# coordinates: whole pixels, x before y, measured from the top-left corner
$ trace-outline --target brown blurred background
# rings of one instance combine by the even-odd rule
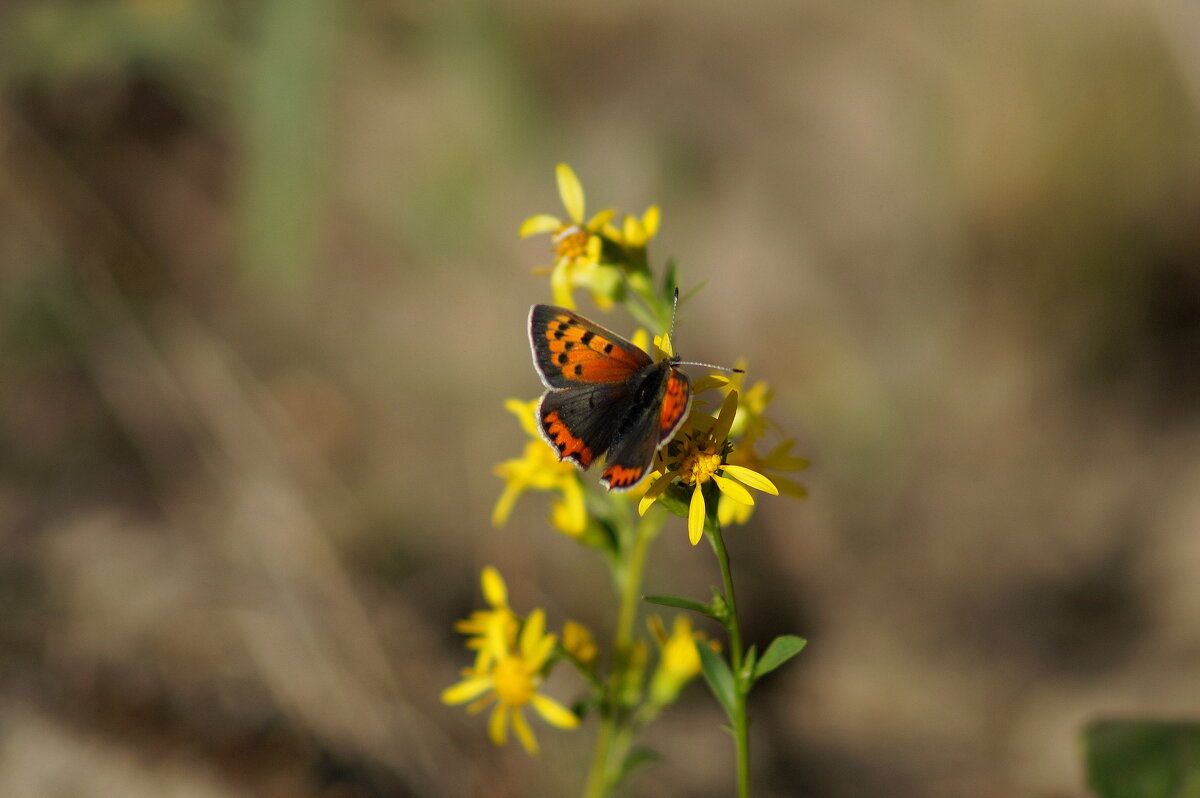
[[[1200,7],[1186,0],[1014,0],[1010,2],[496,2],[45,0],[0,5],[0,795],[8,797],[539,796],[578,794],[592,733],[540,730],[541,760],[486,743],[483,720],[436,701],[468,659],[450,625],[478,603],[478,568],[492,562],[509,577],[514,605],[610,629],[612,609],[602,564],[546,525],[544,497],[525,497],[505,530],[487,524],[500,485],[491,465],[518,453],[524,437],[501,402],[539,393],[522,325],[530,303],[548,300],[546,241],[517,241],[518,223],[533,212],[561,212],[552,177],[557,160],[576,167],[592,209],[662,204],[665,223],[651,255],[678,257],[686,285],[709,281],[681,318],[678,339],[687,355],[723,363],[747,355],[753,375],[779,387],[776,413],[812,460],[809,502],[771,501],[730,542],[752,641],[791,631],[811,639],[804,655],[762,684],[752,703],[757,796],[1083,796],[1079,729],[1101,715],[1195,716],[1200,706]],[[633,780],[627,795],[729,796],[733,758],[718,709],[697,684],[656,729],[664,761]],[[688,547],[681,522],[657,547],[647,587],[703,597],[717,576],[709,550]],[[579,683],[556,677],[549,692],[570,701]]]

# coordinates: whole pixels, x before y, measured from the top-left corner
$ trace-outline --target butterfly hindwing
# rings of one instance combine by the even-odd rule
[[[534,305],[530,311],[529,332],[535,367],[545,386],[559,389],[598,383],[610,384],[627,382],[640,371],[653,363],[649,355],[623,338],[564,308],[545,305]]]
[[[674,368],[661,365],[661,369],[646,377],[656,384],[644,386],[641,401],[636,401],[611,446],[606,459],[606,467],[600,480],[609,490],[622,491],[632,488],[644,478],[652,466],[655,453],[662,445],[671,439],[686,417],[691,398],[690,385],[686,375]]]
[[[542,436],[558,454],[560,459],[566,459],[585,470],[612,445],[622,418],[622,413],[629,401],[629,386],[625,383],[594,385],[547,391],[538,405],[537,416],[538,427]]]

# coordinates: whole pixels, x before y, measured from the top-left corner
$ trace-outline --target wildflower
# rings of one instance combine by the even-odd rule
[[[498,527],[505,524],[518,498],[527,490],[556,491],[561,496],[552,503],[550,520],[553,525],[566,534],[577,537],[584,532],[587,521],[586,507],[577,469],[569,461],[559,461],[554,451],[546,445],[537,429],[535,415],[539,399],[526,402],[510,398],[504,406],[516,416],[531,439],[527,443],[522,457],[504,461],[494,468],[494,473],[506,480],[506,485],[493,510],[492,523]]]
[[[649,241],[655,237],[659,227],[661,214],[657,205],[651,205],[640,219],[634,216],[626,215],[624,221],[619,240],[627,249],[645,249]]]
[[[664,705],[671,703],[687,683],[701,672],[701,662],[695,645],[699,642],[716,647],[703,633],[694,631],[689,618],[683,614],[675,617],[672,632],[668,635],[659,616],[652,616],[649,620],[651,631],[660,647],[660,659],[650,686],[651,695],[657,704]]]
[[[555,263],[550,271],[552,291],[557,304],[574,310],[572,291],[575,286],[589,287],[597,304],[605,308],[611,306],[613,296],[620,290],[620,272],[616,267],[601,262],[604,240],[601,233],[610,223],[615,213],[612,209],[602,210],[584,223],[585,201],[583,188],[573,170],[566,163],[559,163],[555,169],[560,197],[569,217],[566,221],[550,214],[540,214],[527,218],[520,226],[519,235],[523,237],[550,232],[554,246]]]
[[[729,463],[727,459],[732,447],[728,437],[738,407],[738,392],[731,391],[726,397],[717,418],[694,424],[679,440],[678,453],[673,455],[662,476],[649,488],[639,504],[639,512],[643,513],[666,489],[675,477],[679,477],[683,485],[692,487],[688,517],[689,539],[694,546],[702,538],[707,510],[703,487],[706,482],[713,482],[722,494],[741,504],[754,505],[754,499],[747,486],[778,496],[778,490],[768,478],[748,467]]]
[[[757,381],[748,390],[743,387],[746,359],[739,359],[735,365],[744,372],[734,374],[720,385],[718,377],[712,386],[728,391],[738,391],[740,395],[736,415],[729,434],[739,442],[728,457],[729,463],[751,469],[768,477],[781,493],[799,499],[807,498],[807,489],[779,472],[802,471],[810,462],[791,453],[795,440],[789,438],[779,443],[765,456],[757,455],[757,447],[769,428],[777,425],[765,414],[776,392],[764,381]],[[723,526],[746,523],[752,513],[754,506],[738,502],[723,493],[718,502],[718,519]]]
[[[456,623],[455,630],[471,636],[465,645],[480,652],[480,659],[476,664],[476,668],[486,668],[491,651],[485,643],[494,626],[509,641],[515,639],[518,623],[517,617],[507,603],[507,588],[502,576],[494,567],[488,566],[483,569],[481,576],[481,585],[485,600],[493,609],[473,611],[469,617]]]
[[[589,629],[585,626],[569,619],[564,625],[562,636],[562,647],[573,658],[586,668],[591,668],[596,659],[598,651],[597,646]]]
[[[565,729],[578,727],[579,719],[560,703],[537,692],[543,678],[542,674],[555,643],[555,635],[544,633],[545,613],[539,609],[531,613],[524,623],[515,647],[495,623],[488,627],[485,646],[486,660],[482,652],[474,668],[464,669],[463,680],[443,691],[440,699],[447,704],[454,705],[471,702],[467,709],[473,713],[494,704],[488,723],[489,737],[498,746],[506,743],[509,725],[527,752],[536,755],[540,748],[524,714],[524,707],[531,706],[547,723]]]

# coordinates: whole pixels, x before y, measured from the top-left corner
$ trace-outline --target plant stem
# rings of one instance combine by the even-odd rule
[[[730,663],[735,685],[733,715],[731,719],[735,746],[737,774],[737,798],[750,798],[749,752],[747,698],[749,681],[742,672],[743,652],[740,625],[737,610],[731,567],[719,524],[714,522],[708,526],[708,536],[718,560],[722,577],[725,598],[729,614],[726,624],[729,633],[730,653]]]
[[[622,733],[625,719],[620,703],[622,689],[625,684],[634,643],[633,632],[638,613],[646,564],[650,547],[661,528],[661,520],[644,517],[635,525],[626,522],[623,527],[630,532],[620,535],[628,558],[616,568],[616,583],[620,599],[618,618],[614,635],[612,668],[607,680],[600,724],[584,793],[585,798],[603,798],[614,784],[617,772],[613,758],[615,738],[623,742],[615,746],[616,754],[623,757],[628,745],[628,735]]]

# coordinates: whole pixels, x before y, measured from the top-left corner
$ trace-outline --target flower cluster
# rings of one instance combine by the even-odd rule
[[[735,737],[746,740],[745,696],[754,682],[802,649],[804,641],[788,634],[777,638],[759,656],[755,646],[743,647],[721,528],[748,522],[755,506],[755,492],[804,498],[805,490],[789,476],[807,466],[768,414],[775,392],[763,381],[746,384],[744,361],[736,369],[716,370],[691,382],[691,397],[669,394],[671,384],[686,386],[686,381],[667,378],[658,419],[664,440],[647,468],[630,469],[630,490],[606,492],[598,481],[559,456],[561,451],[586,463],[603,452],[578,455],[588,444],[568,426],[553,427],[550,420],[565,404],[539,418],[540,399],[509,399],[504,405],[526,433],[522,453],[493,467],[505,484],[491,514],[496,527],[507,525],[520,498],[529,492],[549,495],[549,522],[556,530],[603,554],[619,602],[612,642],[604,647],[583,624],[567,620],[560,635],[547,633],[545,612],[538,608],[522,617],[509,606],[505,582],[493,568],[484,568],[481,587],[487,605],[456,625],[476,659],[460,681],[441,693],[445,704],[465,704],[471,713],[492,707],[487,733],[498,746],[506,742],[510,728],[527,752],[536,753],[539,746],[524,713],[527,706],[553,727],[572,730],[589,711],[600,717],[595,754],[585,790],[587,796],[606,796],[644,757],[633,739],[701,673],[728,714]],[[554,262],[537,272],[549,274],[552,302],[570,311],[580,290],[604,312],[620,307],[642,326],[629,339],[656,362],[686,367],[674,356],[670,334],[679,300],[678,273],[672,261],[656,277],[647,250],[660,231],[661,215],[656,205],[639,214],[621,214],[608,207],[587,218],[584,191],[572,169],[561,163],[555,173],[566,217],[538,213],[520,225],[521,237],[549,233]],[[672,514],[684,518],[692,545],[708,535],[718,556],[726,592],[707,604],[671,596],[645,596],[645,601],[694,612],[726,626],[730,644],[725,650],[693,627],[689,615],[675,616],[670,633],[658,615],[648,618],[649,638],[638,634],[637,617],[649,548]],[[608,353],[602,327],[581,328],[572,314],[552,308],[557,329],[544,321],[542,329],[557,333],[550,352],[565,369],[572,345],[592,346],[595,352]],[[586,693],[568,708],[540,691],[551,669],[568,662],[583,679]],[[535,345],[535,361],[540,371],[550,356]],[[586,363],[597,358],[585,349],[577,349]]]
[[[697,381],[692,389],[696,395],[715,390],[725,394],[718,416],[694,409],[673,440],[659,452],[653,472],[632,492],[642,514],[671,488],[673,500],[662,504],[688,518],[688,534],[693,545],[701,539],[706,519],[726,525],[746,523],[756,501],[747,487],[774,495],[806,496],[803,488],[782,474],[803,469],[808,462],[791,454],[792,440],[783,440],[765,454],[758,453],[763,437],[776,426],[765,415],[775,393],[762,380],[743,390],[743,363],[734,375],[712,374]],[[669,268],[660,292],[655,289],[647,257],[647,247],[660,228],[660,210],[653,205],[640,216],[625,215],[619,229],[614,223],[618,212],[608,207],[585,221],[585,191],[570,166],[559,164],[556,171],[559,192],[568,219],[546,214],[531,216],[520,227],[521,236],[550,233],[556,262],[549,270],[554,301],[563,307],[574,308],[573,290],[584,287],[603,310],[620,301],[638,319],[666,327],[674,311],[675,272]],[[518,497],[528,490],[558,493],[551,506],[551,524],[570,536],[581,537],[589,524],[580,473],[542,442],[534,420],[537,403],[511,399],[505,406],[515,414],[529,438],[522,457],[501,462],[494,471],[507,483],[493,511],[493,523],[501,527],[509,517]],[[674,354],[668,334],[654,336],[654,355],[661,360]],[[713,503],[705,498],[708,484],[714,485],[719,495]],[[632,340],[644,348],[648,334],[640,329]]]
[[[564,730],[578,727],[579,718],[560,703],[538,692],[555,648],[556,636],[545,632],[545,615],[542,609],[533,610],[522,622],[508,605],[506,585],[495,568],[484,568],[481,581],[485,598],[493,609],[476,611],[455,628],[469,636],[467,647],[478,651],[474,666],[463,671],[463,680],[443,691],[441,698],[447,704],[470,703],[467,711],[476,712],[493,705],[488,725],[489,736],[496,745],[504,745],[510,725],[524,748],[531,754],[539,753],[537,741],[524,715],[524,707],[530,706],[547,722]]]

